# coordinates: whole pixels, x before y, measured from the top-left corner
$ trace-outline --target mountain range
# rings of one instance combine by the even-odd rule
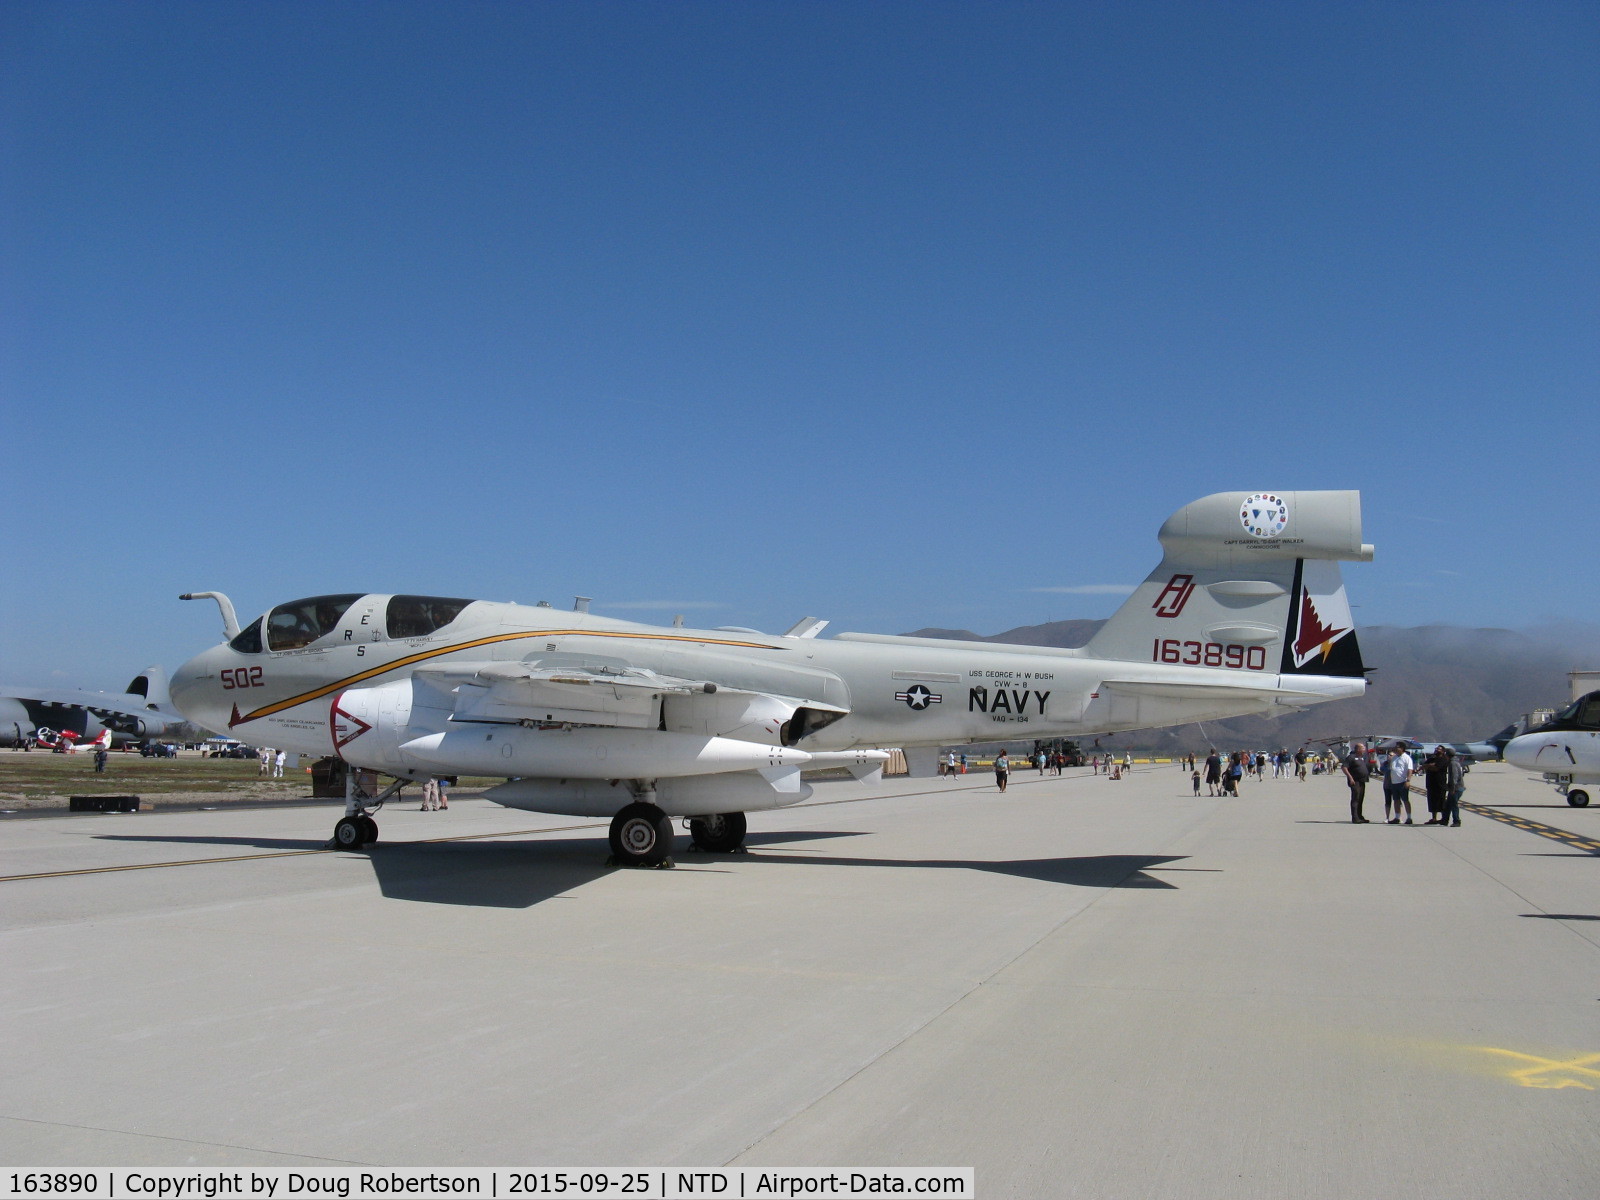
[[[1492,734],[1534,709],[1564,706],[1569,693],[1568,671],[1594,665],[1592,630],[1544,636],[1500,628],[1475,629],[1450,626],[1394,627],[1372,626],[1357,632],[1371,683],[1364,697],[1327,703],[1280,717],[1245,717],[1172,728],[1101,736],[1099,745],[1167,751],[1203,749],[1208,743],[1223,748],[1297,747],[1305,741],[1353,735],[1401,734],[1422,740],[1476,740]],[[1037,646],[1082,647],[1105,622],[1097,620],[1068,620],[1015,628],[993,635],[938,628],[917,629],[911,636],[965,639]]]

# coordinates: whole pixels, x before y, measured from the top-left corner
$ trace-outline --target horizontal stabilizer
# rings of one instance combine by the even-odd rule
[[[1163,681],[1157,682],[1108,680],[1101,683],[1100,691],[1116,691],[1119,695],[1182,700],[1234,700],[1258,697],[1268,700],[1293,694],[1271,686],[1264,682],[1258,686],[1247,685],[1186,683],[1181,681]]]

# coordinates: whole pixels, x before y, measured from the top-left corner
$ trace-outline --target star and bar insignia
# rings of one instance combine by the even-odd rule
[[[942,702],[942,695],[931,692],[925,685],[917,684],[904,691],[895,693],[895,700],[904,702],[913,710],[923,710],[934,704]]]

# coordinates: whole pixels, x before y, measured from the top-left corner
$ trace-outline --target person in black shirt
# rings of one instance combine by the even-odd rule
[[[1363,814],[1365,786],[1370,776],[1370,767],[1365,744],[1358,742],[1352,746],[1349,754],[1343,761],[1342,768],[1350,790],[1350,810],[1352,823],[1369,823]]]
[[[1435,748],[1419,768],[1419,773],[1423,774],[1429,814],[1427,825],[1442,825],[1446,823],[1445,815],[1449,778],[1449,760],[1442,745]]]

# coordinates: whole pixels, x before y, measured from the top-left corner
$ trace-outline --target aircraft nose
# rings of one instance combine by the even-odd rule
[[[1532,771],[1540,769],[1535,761],[1542,739],[1536,735],[1525,735],[1512,739],[1506,746],[1502,755],[1506,761],[1519,768]]]

